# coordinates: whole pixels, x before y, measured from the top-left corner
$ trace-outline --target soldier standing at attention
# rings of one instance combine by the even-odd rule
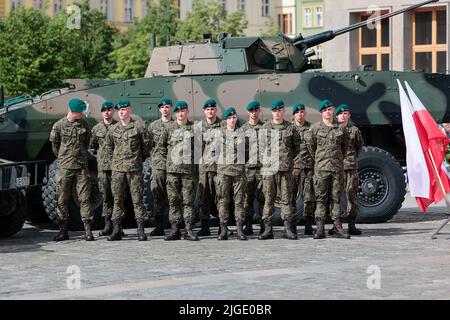
[[[84,237],[86,241],[93,241],[94,239],[91,230],[91,225],[93,217],[90,201],[91,186],[88,168],[88,150],[91,132],[86,121],[82,119],[83,113],[87,106],[85,101],[78,99],[71,99],[68,106],[69,110],[67,116],[61,119],[54,124],[50,136],[50,140],[52,143],[52,149],[58,161],[59,171],[56,183],[57,207],[57,219],[60,231],[54,238],[54,241],[63,241],[69,239],[67,226],[69,215],[69,204],[72,199],[72,185],[75,180],[77,193],[80,204],[80,214],[84,225],[85,233]]]
[[[152,236],[164,236],[164,213],[167,202],[166,177],[166,162],[167,154],[163,157],[159,157],[156,148],[153,148],[151,155],[151,166],[152,170],[151,179],[151,190],[153,195],[155,212],[155,229],[149,234]],[[157,144],[160,137],[164,130],[172,120],[171,114],[172,112],[172,100],[166,97],[163,97],[158,105],[161,118],[153,122],[149,125],[148,130],[152,138],[152,143],[154,147]]]
[[[203,107],[205,119],[200,122],[202,133],[202,155],[199,166],[199,187],[201,207],[201,230],[197,232],[197,236],[210,236],[210,215],[214,208],[216,208],[217,192],[216,193],[217,186],[216,182],[217,170],[217,150],[218,148],[217,139],[220,134],[221,121],[217,116],[217,105],[216,101],[212,99],[209,99],[204,102]]]
[[[112,225],[111,220],[114,201],[111,188],[112,175],[111,168],[111,164],[112,154],[108,154],[105,147],[108,130],[117,122],[113,117],[115,109],[114,108],[114,104],[110,101],[105,101],[101,106],[101,110],[103,121],[95,125],[92,129],[92,135],[90,144],[90,148],[96,156],[98,167],[98,177],[99,185],[103,198],[103,202],[102,215],[105,221],[105,226],[103,230],[99,232],[99,236],[111,235],[112,231]]]
[[[358,207],[357,200],[358,184],[358,157],[362,149],[364,143],[362,135],[359,129],[355,126],[349,123],[351,117],[349,105],[341,104],[336,110],[336,116],[339,123],[347,130],[348,138],[347,150],[344,159],[344,186],[345,190],[344,194],[347,198],[348,226],[348,233],[351,235],[361,235],[361,230],[357,229],[355,225]]]
[[[262,208],[264,204],[263,181],[261,174],[261,163],[259,158],[258,135],[259,130],[264,124],[260,119],[260,112],[261,114],[260,103],[257,101],[251,101],[246,108],[249,117],[247,122],[242,127],[245,133],[246,138],[248,142],[246,143],[247,161],[245,166],[246,184],[244,208],[245,210],[246,216],[244,232],[245,235],[252,235],[253,233],[252,222],[253,224],[254,209],[253,205],[256,191],[256,197],[259,204],[259,214],[261,217]],[[261,221],[261,227],[260,235],[263,231],[263,224]]]
[[[132,109],[129,100],[121,100],[117,105],[118,113],[120,121],[112,126],[107,135],[106,141],[106,145],[108,152],[112,153],[112,189],[114,197],[114,203],[112,219],[113,221],[113,231],[108,241],[122,240],[121,226],[121,222],[125,215],[124,197],[128,186],[133,204],[135,217],[137,224],[137,233],[139,241],[146,241],[147,237],[144,230],[145,221],[148,219],[143,200],[143,162],[149,155],[151,147],[149,134],[142,124],[131,118]]]
[[[229,107],[226,111],[223,118],[226,124],[222,130],[222,140],[218,168],[217,184],[218,186],[218,206],[220,221],[220,233],[217,240],[227,240],[228,236],[227,225],[230,214],[230,205],[234,201],[237,227],[237,238],[240,240],[247,240],[243,230],[243,226],[245,219],[244,203],[245,193],[245,137],[243,129],[237,129],[237,123],[238,119],[235,108]]]
[[[304,210],[305,226],[304,235],[313,235],[314,233],[312,225],[314,220],[314,214],[315,204],[313,182],[314,166],[314,162],[306,143],[306,136],[311,125],[306,119],[307,112],[303,103],[296,103],[293,107],[293,113],[294,117],[293,122],[295,128],[300,136],[301,142],[300,151],[296,156],[294,160],[294,165],[293,176],[294,180],[293,195],[293,205],[294,215],[297,216],[296,200],[299,194],[302,196],[304,204]],[[296,228],[296,224],[294,224],[295,230]]]
[[[342,228],[340,204],[344,165],[344,156],[346,152],[347,144],[347,135],[345,130],[335,121],[334,116],[335,106],[328,100],[323,100],[320,104],[318,111],[321,113],[322,120],[311,126],[308,138],[308,146],[315,161],[314,174],[314,186],[316,201],[316,206],[315,215],[317,227],[316,233],[313,239],[321,239],[326,237],[324,231],[327,207],[331,205],[330,212],[336,230],[335,233],[338,237],[346,238],[350,238],[346,232]]]
[[[198,240],[198,237],[191,231],[194,223],[194,212],[196,168],[194,161],[194,123],[188,119],[188,104],[184,101],[178,101],[173,110],[177,119],[167,125],[157,143],[157,152],[159,157],[166,157],[167,186],[167,190],[169,205],[169,219],[171,223],[171,233],[165,237],[165,240],[180,240],[181,236],[179,226],[183,218],[181,212],[183,212],[185,224],[185,230],[184,239],[194,241]]]
[[[297,235],[291,231],[293,230],[294,217],[292,209],[292,199],[293,181],[292,174],[294,157],[299,153],[299,150],[301,141],[297,131],[291,123],[284,120],[285,106],[283,101],[277,100],[272,105],[272,120],[265,123],[259,132],[267,135],[266,145],[264,146],[262,162],[263,186],[265,201],[263,211],[264,233],[259,236],[259,240],[273,239],[273,233],[272,229],[275,200],[278,194],[281,200],[281,217],[284,222],[284,237],[291,240],[297,239]]]

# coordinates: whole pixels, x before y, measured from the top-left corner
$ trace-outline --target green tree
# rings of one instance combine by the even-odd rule
[[[267,18],[265,24],[266,30],[263,32],[261,34],[262,37],[274,37],[281,33],[279,26],[275,25],[274,21],[272,17],[268,17],[270,18]]]

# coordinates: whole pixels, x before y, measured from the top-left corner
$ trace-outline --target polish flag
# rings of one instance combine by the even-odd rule
[[[420,209],[425,212],[430,204],[440,202],[450,190],[449,178],[446,172],[443,162],[449,141],[446,135],[440,130],[438,125],[423,105],[409,85],[405,82],[409,97],[408,97],[399,80],[397,80],[399,87],[403,129],[405,137],[407,153],[407,171],[411,196],[415,197]],[[436,169],[445,192],[443,195],[434,167]]]

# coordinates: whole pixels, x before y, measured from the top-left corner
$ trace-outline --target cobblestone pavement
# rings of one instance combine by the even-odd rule
[[[246,242],[234,240],[218,241],[212,236],[197,242],[180,241],[168,242],[158,237],[146,242],[137,242],[134,229],[125,230],[128,235],[122,242],[109,242],[103,237],[94,242],[85,242],[82,238],[82,232],[70,232],[71,240],[61,243],[50,241],[57,231],[28,225],[14,237],[0,241],[0,299],[254,299],[450,299],[450,241],[445,238],[450,236],[450,226],[445,227],[438,240],[430,240],[430,233],[446,219],[446,208],[442,204],[432,207],[426,215],[420,213],[413,200],[408,198],[399,213],[389,223],[360,225],[364,235],[347,240],[328,237],[322,241],[301,236],[299,241],[280,240],[282,228],[276,227],[276,240],[258,241],[254,235]],[[77,283],[78,269],[81,281]],[[304,228],[299,225],[299,233]]]

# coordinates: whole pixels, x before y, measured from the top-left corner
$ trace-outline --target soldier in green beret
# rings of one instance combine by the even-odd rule
[[[197,234],[197,236],[210,236],[210,215],[217,213],[217,184],[216,180],[217,174],[217,158],[218,140],[217,138],[220,134],[221,121],[217,116],[217,102],[213,99],[208,99],[203,103],[203,108],[205,119],[198,123],[201,127],[200,129],[195,129],[202,132],[202,155],[199,162],[199,188],[201,208],[201,229]]]
[[[244,203],[245,195],[245,140],[244,131],[237,126],[238,117],[234,107],[228,107],[223,118],[226,124],[222,129],[222,141],[219,152],[219,161],[217,169],[218,174],[217,179],[218,193],[218,206],[220,221],[220,233],[217,240],[228,240],[228,235],[227,226],[231,210],[230,206],[232,202],[234,203],[237,228],[237,238],[240,240],[248,240],[243,230],[243,226],[245,219]]]
[[[125,210],[124,199],[127,188],[129,188],[133,204],[135,217],[137,224],[137,233],[139,241],[146,241],[147,237],[145,234],[144,225],[148,218],[144,205],[143,198],[143,191],[144,187],[143,176],[143,162],[150,155],[151,144],[149,135],[142,123],[134,120],[131,116],[132,110],[129,100],[122,100],[115,106],[118,110],[119,122],[113,125],[108,132],[106,139],[106,147],[109,153],[112,153],[112,188],[114,203],[112,218],[113,222],[113,233],[108,237],[108,241],[122,240],[121,223],[125,215]]]
[[[259,101],[253,101],[248,104],[246,108],[248,115],[248,120],[242,127],[245,133],[246,139],[246,160],[245,171],[246,179],[245,202],[244,206],[246,214],[244,233],[246,235],[253,235],[253,226],[252,228],[253,218],[255,213],[253,204],[255,199],[255,192],[259,210],[258,215],[261,217],[264,204],[263,181],[261,173],[261,164],[259,154],[259,146],[258,133],[264,123],[260,118],[261,108]],[[262,234],[265,226],[261,220],[261,225],[260,234]]]
[[[272,229],[275,200],[277,196],[280,198],[281,208],[281,217],[284,223],[284,237],[291,240],[297,239],[297,235],[292,231],[295,218],[292,209],[292,199],[293,181],[292,174],[294,158],[299,152],[301,142],[299,134],[292,124],[284,119],[285,109],[284,101],[278,100],[273,103],[271,108],[272,114],[272,120],[265,123],[260,130],[260,133],[265,134],[267,138],[266,144],[262,148],[263,157],[262,162],[263,187],[265,199],[263,210],[264,233],[259,236],[259,240],[273,239],[273,231]]]
[[[69,110],[67,116],[56,122],[53,127],[50,136],[53,151],[58,161],[59,170],[56,183],[57,207],[57,220],[60,230],[58,234],[54,237],[54,241],[63,241],[69,239],[67,226],[69,215],[69,205],[72,200],[72,186],[75,182],[78,197],[80,204],[80,214],[84,225],[85,233],[84,237],[86,241],[93,241],[94,239],[91,230],[91,225],[93,217],[90,201],[91,185],[88,167],[88,151],[91,133],[87,122],[82,118],[87,106],[85,101],[78,99],[71,99],[68,106]]]
[[[169,206],[169,218],[171,225],[171,233],[165,237],[165,240],[180,240],[181,236],[179,228],[181,222],[184,217],[185,227],[184,239],[193,241],[197,241],[198,237],[194,234],[192,230],[194,222],[194,211],[196,171],[196,167],[194,161],[194,123],[188,119],[188,104],[184,101],[178,101],[173,109],[176,117],[175,121],[170,122],[163,130],[161,135],[156,145],[158,157],[165,158],[167,177],[167,190]]]
[[[338,237],[345,238],[349,238],[348,234],[343,230],[342,226],[340,204],[342,190],[342,186],[344,162],[344,156],[346,152],[348,140],[346,130],[339,125],[335,120],[334,115],[335,108],[332,102],[328,100],[323,100],[320,104],[318,111],[321,113],[322,119],[321,121],[312,125],[307,136],[308,146],[315,162],[314,173],[314,186],[316,202],[316,206],[315,215],[317,227],[314,239],[321,239],[325,237],[325,231],[324,233],[326,214],[330,206],[331,217],[334,222],[335,229],[335,233]]]
[[[105,147],[106,143],[106,136],[109,130],[117,121],[113,118],[115,109],[114,104],[110,101],[106,101],[102,103],[100,110],[101,110],[103,121],[95,125],[92,129],[92,135],[90,143],[90,148],[97,159],[98,169],[98,178],[100,190],[103,196],[103,203],[102,216],[104,217],[105,223],[104,229],[100,231],[99,236],[111,235],[112,231],[112,226],[111,219],[114,202],[111,187],[112,175],[111,166],[112,154],[107,152]]]
[[[293,114],[293,124],[299,135],[301,140],[300,151],[296,156],[294,160],[293,175],[294,181],[293,194],[293,204],[292,204],[295,216],[297,216],[297,211],[296,204],[298,196],[301,195],[303,199],[304,207],[305,228],[304,233],[306,235],[312,235],[314,234],[312,225],[314,221],[314,216],[315,204],[313,182],[314,166],[314,162],[306,143],[306,139],[311,123],[306,120],[307,112],[304,104],[299,102],[294,105],[292,110]],[[296,224],[295,225],[295,232],[296,230]]]
[[[349,106],[345,104],[341,104],[335,111],[338,122],[347,130],[348,140],[347,149],[344,158],[344,176],[343,185],[344,187],[343,198],[347,200],[348,232],[351,235],[361,235],[361,230],[357,229],[355,225],[358,207],[357,200],[358,184],[359,186],[358,175],[358,157],[363,147],[364,142],[360,130],[349,122],[351,115]],[[334,229],[329,232],[333,233]]]
[[[165,157],[160,157],[157,152],[156,148],[153,148],[151,155],[151,169],[152,167],[151,183],[150,187],[153,195],[155,214],[155,229],[149,234],[152,236],[164,236],[164,215],[165,209],[168,205],[167,199],[166,178],[166,168]],[[164,130],[172,121],[172,111],[173,103],[171,98],[163,97],[158,105],[161,116],[158,120],[154,121],[149,125],[148,130],[153,140],[153,145],[157,144]]]

